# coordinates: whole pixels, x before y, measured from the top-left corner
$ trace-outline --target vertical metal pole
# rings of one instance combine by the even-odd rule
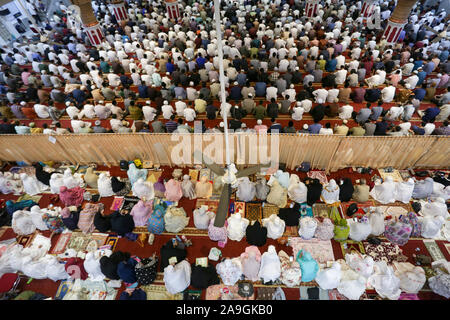
[[[220,85],[221,103],[221,107],[224,123],[225,146],[226,156],[226,160],[227,168],[231,164],[230,160],[229,145],[228,135],[227,112],[225,109],[226,100],[225,87],[225,82],[223,62],[222,34],[221,28],[220,7],[220,0],[214,0],[214,17],[216,24],[216,30],[218,43],[217,46],[219,62],[219,77]]]

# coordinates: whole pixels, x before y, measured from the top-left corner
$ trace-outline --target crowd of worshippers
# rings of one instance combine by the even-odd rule
[[[223,19],[223,63],[226,100],[222,104],[217,39],[211,1],[185,1],[181,3],[183,16],[177,21],[168,18],[164,4],[157,1],[130,1],[126,3],[129,20],[118,23],[104,2],[94,1],[92,6],[106,37],[100,46],[92,46],[82,29],[68,26],[67,8],[61,2],[51,19],[41,19],[42,34],[37,44],[23,39],[1,49],[0,94],[0,133],[17,134],[40,133],[48,134],[126,132],[193,132],[195,120],[202,120],[202,132],[223,132],[222,112],[227,112],[229,128],[237,131],[353,135],[448,135],[450,131],[449,50],[450,42],[445,38],[432,42],[436,35],[424,27],[429,26],[440,33],[448,23],[444,11],[418,3],[414,7],[397,43],[389,44],[382,34],[386,23],[395,6],[393,1],[380,3],[382,29],[371,29],[361,20],[361,1],[323,1],[317,15],[309,19],[303,14],[305,3],[300,1],[222,1]],[[42,119],[53,120],[38,127],[34,121]],[[206,127],[207,120],[214,120],[214,126]],[[255,126],[247,124],[250,119],[257,119]],[[306,112],[312,118],[303,119]],[[289,119],[282,125],[279,119]]]

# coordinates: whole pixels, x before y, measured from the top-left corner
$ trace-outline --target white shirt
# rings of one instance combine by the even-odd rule
[[[185,120],[188,122],[190,122],[194,121],[196,114],[194,109],[190,108],[185,108],[183,112]]]
[[[145,107],[144,105],[142,109],[144,117],[146,121],[153,121],[157,111],[156,109],[150,106],[146,105]]]
[[[306,99],[301,101],[301,106],[304,110],[306,112],[310,112],[310,111],[312,107],[312,101],[308,99]]]
[[[333,101],[338,97],[339,93],[339,89],[333,88],[335,89],[332,89],[328,90],[327,101],[329,103],[335,102]]]
[[[314,91],[313,92],[313,96],[317,99],[315,99],[318,104],[320,99],[321,100],[324,102],[327,100],[328,92],[326,89],[321,88]]]
[[[173,109],[171,105],[167,104],[168,105],[163,105],[161,109],[163,114],[164,119],[170,119],[170,118],[173,114]]]
[[[293,107],[292,119],[297,121],[302,120],[303,113],[306,111],[301,107],[295,107],[294,109]]]
[[[335,82],[340,85],[343,84],[344,84],[345,80],[346,80],[347,70],[343,69],[342,70],[338,70],[335,74],[336,78],[335,77]]]
[[[107,76],[108,80],[110,86],[116,87],[120,85],[121,84],[119,76],[113,73],[109,73]]]
[[[396,88],[393,86],[388,86],[384,88],[381,91],[382,98],[383,102],[388,103],[392,101],[393,101],[395,94]]]
[[[49,118],[48,107],[44,105],[40,104],[35,104],[34,106],[34,110],[36,114],[37,114],[39,118]]]
[[[177,116],[181,117],[184,116],[184,110],[187,106],[185,102],[181,101],[177,101],[176,103],[175,101],[175,105]]]
[[[70,106],[66,108],[66,112],[72,120],[75,115],[77,115],[78,117],[79,112],[78,108],[77,108],[74,106]]]
[[[435,124],[431,123],[427,123],[423,128],[425,131],[424,135],[431,135],[431,134],[435,129]]]
[[[345,105],[340,108],[339,109],[339,118],[344,119],[342,120],[350,119],[352,115],[353,109],[353,107],[349,105]]]
[[[278,89],[276,87],[270,86],[272,87],[267,87],[266,92],[266,98],[269,102],[273,97],[276,101],[277,97],[277,95]]]

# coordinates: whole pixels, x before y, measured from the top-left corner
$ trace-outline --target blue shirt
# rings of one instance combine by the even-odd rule
[[[372,107],[372,112],[369,118],[371,120],[377,120],[380,116],[383,111],[383,108],[380,106],[375,106],[377,107]]]
[[[169,62],[167,62],[166,65],[166,71],[170,73],[174,72],[175,68],[174,64],[173,64]]]
[[[326,64],[325,68],[327,72],[334,72],[336,69],[337,64],[337,60],[335,59],[331,59],[326,62]]]
[[[416,85],[419,86],[422,84],[425,79],[427,75],[428,74],[424,71],[419,71],[417,75],[419,79]]]
[[[423,66],[423,61],[421,60],[418,60],[414,61],[414,66],[412,71],[414,71],[418,69],[418,68]]]
[[[85,100],[86,99],[86,95],[85,92],[79,89],[76,89],[72,91],[72,95],[75,100],[76,100],[78,104],[82,104]]]
[[[437,107],[430,107],[432,108],[427,108],[424,113],[424,116],[422,117],[422,121],[426,122],[430,122],[435,120],[436,116],[440,113],[440,109]]]
[[[440,61],[443,62],[447,61],[448,57],[449,57],[449,53],[448,50],[445,50],[441,52],[439,56]]]
[[[415,98],[419,100],[420,101],[422,101],[424,98],[426,94],[426,90],[422,88],[418,88],[414,90],[415,96]]]
[[[39,54],[35,52],[36,53],[32,53],[32,59],[40,62],[41,60],[42,62],[42,58]]]
[[[267,86],[265,82],[256,82],[255,87],[255,95],[258,97],[262,97],[266,95],[266,88]]]
[[[422,67],[424,72],[426,72],[426,75],[429,75],[431,73],[435,66],[434,62],[431,61],[429,62]]]
[[[419,127],[415,125],[411,126],[411,128],[416,135],[423,135],[425,134],[425,130],[424,129]]]
[[[246,74],[243,73],[239,73],[236,78],[236,80],[240,86],[244,86],[246,83],[247,79]]]
[[[196,62],[199,68],[201,68],[205,65],[206,59],[202,57],[198,57],[196,60]]]
[[[315,124],[309,125],[308,130],[310,134],[318,134],[320,130],[322,127],[322,125],[318,123],[313,123]]]
[[[148,98],[148,89],[146,85],[142,85],[138,86],[138,92],[140,97],[143,98]]]
[[[4,58],[4,62],[9,65],[12,65],[14,62],[13,58],[9,57],[11,56],[7,56]]]
[[[242,98],[241,89],[242,88],[238,86],[234,86],[230,89],[230,93],[229,98],[231,100],[241,100]]]

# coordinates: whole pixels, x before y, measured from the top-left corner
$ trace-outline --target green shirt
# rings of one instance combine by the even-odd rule
[[[264,106],[260,105],[258,105],[254,110],[254,114],[256,119],[261,119],[261,120],[265,118],[266,116],[266,108]]]

